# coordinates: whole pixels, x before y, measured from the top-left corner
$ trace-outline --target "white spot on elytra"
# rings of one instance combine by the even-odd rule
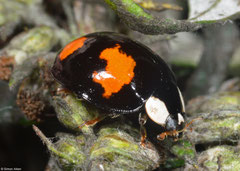
[[[182,112],[185,112],[185,105],[182,94],[179,88],[177,87],[179,94],[182,106]]]
[[[178,122],[179,126],[183,121],[184,123],[184,119],[183,117],[179,112],[178,114]]]
[[[147,114],[151,120],[152,120],[156,123],[163,126],[166,124],[166,121],[169,115],[169,113],[164,102],[159,99],[155,97],[151,96],[147,101],[145,105],[145,107]]]

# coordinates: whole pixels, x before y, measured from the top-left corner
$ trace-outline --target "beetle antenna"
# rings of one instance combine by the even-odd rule
[[[192,120],[188,123],[187,123],[183,129],[179,131],[177,131],[178,133],[185,132],[188,127],[194,122],[197,120],[200,120],[204,118],[201,117],[197,117],[199,118],[196,118]]]

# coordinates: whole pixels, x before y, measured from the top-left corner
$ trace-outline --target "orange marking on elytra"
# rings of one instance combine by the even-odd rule
[[[87,38],[86,37],[82,37],[78,39],[77,39],[66,45],[62,51],[61,52],[59,56],[60,56],[60,60],[64,60],[66,58],[76,50],[79,48],[81,48],[84,44],[84,43]]]
[[[99,57],[100,59],[104,59],[107,61],[107,65],[105,69],[105,71],[99,71],[101,72],[94,71],[93,76],[93,81],[98,83],[101,84],[104,89],[103,97],[108,98],[113,94],[111,93],[116,93],[120,91],[122,87],[126,84],[129,84],[134,76],[134,69],[136,65],[136,63],[130,54],[129,56],[125,53],[119,51],[121,45],[117,44],[116,43],[116,47],[111,48],[107,48],[102,51]]]

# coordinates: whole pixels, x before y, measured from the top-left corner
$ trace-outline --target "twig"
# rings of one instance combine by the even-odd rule
[[[33,129],[35,132],[37,136],[39,136],[43,143],[46,144],[46,145],[50,152],[51,152],[57,156],[64,159],[68,160],[70,163],[74,163],[76,162],[72,157],[65,153],[58,150],[50,140],[43,134],[39,128],[34,125],[33,124]]]
[[[140,32],[146,34],[173,34],[178,32],[182,32],[195,31],[203,27],[205,25],[198,23],[190,22],[183,20],[177,20],[165,18],[161,18],[155,17],[150,14],[138,5],[132,0],[105,0],[106,3],[118,14],[122,21],[132,29]]]
[[[42,141],[43,143],[47,145],[47,147],[51,147],[52,146],[53,148],[53,145],[51,141],[45,136],[39,128],[34,125],[33,124],[33,129],[35,132],[38,137],[39,135],[39,137]]]

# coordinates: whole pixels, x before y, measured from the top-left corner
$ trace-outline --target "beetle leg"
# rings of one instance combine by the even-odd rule
[[[164,132],[159,135],[157,137],[158,140],[163,140],[167,137],[168,133],[166,132]]]
[[[62,93],[67,94],[71,93],[72,92],[67,89],[62,87],[58,87],[60,88],[57,88],[57,93],[62,94]]]
[[[140,126],[141,140],[141,146],[145,146],[147,134],[146,129],[143,125],[141,126]]]
[[[145,148],[146,139],[147,135],[146,128],[144,126],[145,122],[146,124],[147,119],[147,115],[145,114],[141,114],[140,112],[139,117],[140,130],[141,138],[141,146],[144,146]]]
[[[60,95],[58,96],[64,97],[68,95],[68,94],[72,94],[73,93],[69,90],[63,87],[59,87],[58,89],[57,87],[57,90],[53,92],[53,95]]]
[[[105,116],[98,116],[98,117],[92,120],[86,121],[82,124],[79,126],[77,127],[80,129],[81,129],[85,126],[92,126],[103,120],[103,119],[107,117]]]

